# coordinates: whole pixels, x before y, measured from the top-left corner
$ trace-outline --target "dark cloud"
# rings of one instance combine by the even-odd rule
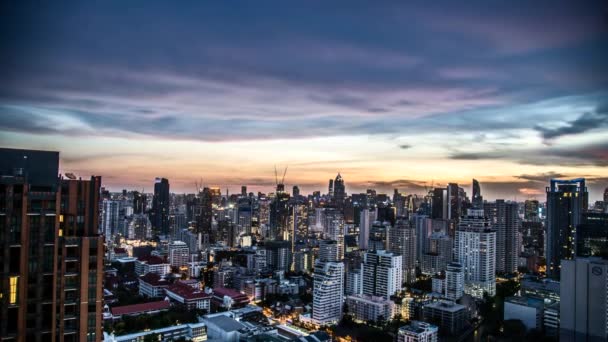
[[[409,149],[413,147],[412,145],[406,144],[403,144],[399,145],[399,148],[402,149]]]
[[[551,179],[561,178],[568,177],[568,175],[563,174],[554,172],[552,171],[548,171],[550,172],[535,174],[523,174],[515,177],[517,178],[534,182],[537,182],[545,184]]]
[[[595,110],[591,112],[584,113],[574,120],[566,123],[562,126],[557,128],[547,128],[540,125],[535,126],[535,129],[541,133],[544,139],[549,140],[557,138],[566,135],[580,134],[592,130],[608,126],[608,102],[597,106]]]

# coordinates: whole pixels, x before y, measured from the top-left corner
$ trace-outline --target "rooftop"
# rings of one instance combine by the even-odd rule
[[[110,309],[114,316],[128,315],[147,312],[163,310],[169,309],[170,305],[169,301],[162,300],[160,301],[144,303],[122,306],[117,306]]]
[[[183,283],[177,282],[172,285],[166,288],[165,291],[173,293],[187,300],[196,300],[201,299],[210,298],[211,296],[203,291],[197,290],[190,286]]]
[[[221,329],[228,332],[236,331],[246,327],[243,324],[227,316],[223,315],[216,316],[205,318],[205,322],[206,321],[217,326]]]

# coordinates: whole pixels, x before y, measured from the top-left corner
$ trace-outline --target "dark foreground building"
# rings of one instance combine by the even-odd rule
[[[0,340],[29,341],[100,341],[102,336],[102,285],[104,244],[103,237],[98,235],[100,177],[92,177],[89,181],[72,178],[65,179],[58,177],[59,152],[6,149],[0,149]]]

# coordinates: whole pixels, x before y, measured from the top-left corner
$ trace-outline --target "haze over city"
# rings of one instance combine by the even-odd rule
[[[424,193],[427,186],[456,182],[469,186],[473,176],[483,182],[487,199],[543,197],[548,178],[586,177],[591,199],[599,199],[607,180],[608,140],[606,13],[597,6],[572,3],[535,2],[513,7],[510,2],[491,3],[473,1],[432,6],[352,3],[326,4],[320,2],[248,4],[200,4],[196,2],[176,8],[173,4],[99,3],[17,5],[4,2],[1,28],[0,143],[6,147],[61,150],[61,171],[103,175],[105,187],[116,191],[130,185],[149,189],[155,176],[169,177],[173,192],[192,192],[194,181],[203,176],[205,183],[236,191],[244,183],[254,191],[274,188],[274,165],[289,166],[286,184],[297,184],[305,191],[321,190],[339,170],[347,180],[349,193],[372,188],[387,191],[395,188],[412,193]]]

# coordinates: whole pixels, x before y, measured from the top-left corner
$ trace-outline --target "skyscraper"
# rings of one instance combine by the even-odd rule
[[[339,208],[343,208],[346,195],[344,181],[339,172],[335,179],[333,186],[333,192],[334,204]]]
[[[472,202],[473,208],[478,209],[482,209],[483,207],[483,197],[482,197],[479,183],[476,179],[472,179]]]
[[[102,203],[103,210],[102,215],[102,232],[108,240],[111,239],[114,234],[118,233],[120,214],[119,216],[120,206],[121,202],[117,200],[104,199]]]
[[[526,200],[524,204],[524,218],[526,221],[530,221],[534,222],[539,221],[539,201],[535,200]]]
[[[521,224],[518,213],[518,204],[515,202],[507,202],[501,199],[492,202],[484,203],[484,212],[486,217],[490,220],[490,224],[496,232],[496,272],[513,273],[517,271],[517,267],[519,254],[518,248],[519,244],[519,233]]]
[[[576,256],[581,257],[585,257],[596,256],[608,259],[608,213],[588,212],[582,214],[581,223],[577,226],[576,233],[576,239],[577,243],[576,250]]]
[[[546,238],[546,246],[547,274],[555,279],[559,279],[559,273],[561,260],[568,260],[573,258],[575,254],[576,242],[576,227],[581,221],[582,213],[587,209],[588,203],[588,192],[583,178],[568,180],[561,180],[551,179],[550,186],[546,188],[547,197]]]
[[[344,262],[336,262],[337,254],[337,244],[333,241],[323,241],[320,247],[320,252],[319,257],[315,264],[313,279],[313,300],[312,321],[318,325],[324,325],[337,323],[341,319],[343,306],[344,288]]]
[[[169,203],[170,199],[169,190],[169,181],[165,178],[155,178],[154,193],[152,206],[151,219],[153,229],[157,234],[168,235],[169,233]]]
[[[389,233],[389,250],[394,253],[402,256],[402,277],[403,281],[409,284],[415,282],[416,278],[416,233],[415,228],[412,222],[403,218],[397,221],[394,227],[390,228]]]
[[[469,209],[467,215],[462,217],[459,224],[456,232],[455,249],[455,255],[456,261],[462,265],[464,269],[465,293],[469,294],[477,298],[483,298],[483,293],[486,292],[491,296],[495,295],[496,283],[495,273],[496,263],[496,232],[491,226],[489,221],[484,215],[483,210],[475,209]]]
[[[146,195],[137,191],[133,191],[133,208],[134,214],[143,214],[146,210],[146,204],[147,200]]]
[[[560,339],[564,341],[608,341],[608,261],[598,258],[576,258],[572,260],[563,260],[561,266],[560,293]]]
[[[368,242],[369,240],[371,227],[375,217],[371,216],[376,213],[370,211],[368,208],[363,208],[360,213],[359,234],[359,248],[364,250],[368,250]]]
[[[376,250],[365,253],[361,268],[363,281],[362,284],[362,294],[366,295],[379,296],[388,299],[402,288],[402,256],[383,250]]]
[[[1,299],[0,304],[0,339],[23,341],[101,341],[102,284],[103,266],[103,237],[98,235],[99,223],[99,198],[101,177],[92,177],[90,181],[77,180],[73,175],[70,179],[58,179],[59,152],[0,149],[0,234],[2,273],[0,284]]]

